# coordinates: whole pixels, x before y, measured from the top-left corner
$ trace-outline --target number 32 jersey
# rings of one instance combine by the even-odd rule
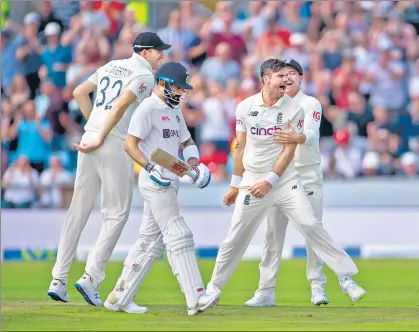
[[[143,100],[151,94],[155,81],[151,66],[144,58],[134,52],[131,58],[111,61],[97,70],[94,74],[89,77],[88,81],[97,85],[96,96],[91,114],[85,128],[86,131],[99,132],[112,106],[123,92],[128,89],[136,95],[137,99],[128,108],[122,118],[113,129],[109,135],[122,139],[126,138],[130,120],[134,111]]]

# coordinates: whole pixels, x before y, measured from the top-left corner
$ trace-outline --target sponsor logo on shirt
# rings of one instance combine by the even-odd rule
[[[259,124],[256,124],[256,126],[250,128],[250,132],[252,135],[261,136],[270,136],[274,135],[277,131],[281,131],[282,129],[278,126],[273,126],[265,128],[260,126]]]
[[[163,116],[161,117],[162,121],[170,121],[170,120],[169,116]]]
[[[320,112],[316,111],[314,111],[313,114],[313,119],[317,121],[319,121],[321,118]]]
[[[236,124],[239,125],[243,125],[243,123],[241,119],[236,119]]]
[[[142,84],[141,82],[141,86],[140,84],[139,89],[140,93],[144,93],[145,89],[146,91],[146,87],[143,82]]]
[[[297,127],[299,128],[303,128],[304,122],[304,120],[298,120]]]
[[[179,130],[165,129],[163,129],[163,138],[170,138],[175,136],[177,137],[181,136],[179,134]]]

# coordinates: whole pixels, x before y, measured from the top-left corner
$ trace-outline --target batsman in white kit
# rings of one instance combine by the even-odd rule
[[[313,208],[316,218],[321,222],[323,215],[323,180],[319,142],[319,131],[322,113],[321,103],[315,98],[307,95],[301,91],[301,85],[303,78],[303,69],[297,61],[292,59],[286,61],[288,79],[285,93],[299,103],[303,108],[305,113],[304,122],[304,131],[300,134],[292,129],[288,131],[278,133],[276,141],[280,144],[298,143],[293,161],[295,168],[299,174],[303,188]],[[246,302],[246,306],[275,306],[275,285],[284,243],[288,220],[286,216],[273,208],[267,215],[267,226],[260,270],[259,286],[254,297]],[[329,301],[324,288],[327,279],[323,271],[324,263],[307,243],[307,263],[306,274],[311,286],[311,302],[317,306],[322,304],[327,305]],[[366,291],[355,283],[348,275],[340,280],[340,284],[343,291],[349,294],[353,301],[357,301],[365,295]]]
[[[143,220],[141,224],[139,237],[127,256],[122,273],[114,289],[109,295],[104,306],[113,311],[124,311],[128,313],[144,313],[148,309],[136,305],[133,300],[144,279],[150,270],[154,261],[160,258],[165,248],[168,254],[168,260],[186,298],[188,315],[195,315],[203,312],[218,302],[219,294],[207,295],[203,283],[196,258],[193,235],[180,213],[177,197],[179,185],[179,176],[172,172],[186,171],[198,188],[204,188],[209,184],[211,177],[209,169],[204,165],[199,163],[199,152],[187,128],[181,111],[178,106],[180,101],[192,87],[189,84],[189,75],[185,67],[178,63],[169,62],[162,65],[156,73],[157,90],[136,109],[131,120],[125,145],[126,150],[133,160],[143,167],[139,175],[138,185],[145,202]],[[156,150],[172,156],[178,156],[179,146],[181,146],[186,163],[178,162],[170,171],[158,164]]]
[[[85,82],[76,88],[73,93],[82,113],[88,121],[80,145],[75,145],[79,151],[76,177],[73,196],[61,233],[56,262],[52,272],[53,278],[47,294],[55,301],[68,302],[67,285],[68,274],[76,253],[79,240],[99,193],[101,194],[101,212],[104,220],[100,234],[88,256],[84,275],[75,283],[75,287],[89,304],[96,306],[102,305],[98,289],[105,276],[106,265],[127,221],[132,198],[133,172],[133,162],[124,150],[124,144],[130,119],[137,106],[150,94],[155,82],[152,70],[158,68],[164,56],[162,51],[169,49],[170,45],[165,44],[156,33],[144,32],[137,36],[133,44],[133,54],[131,58],[112,61],[101,67]],[[94,104],[90,102],[89,94],[96,91],[96,98]]]
[[[294,167],[293,160],[297,143],[277,144],[274,137],[275,132],[284,132],[291,126],[299,133],[303,132],[304,110],[297,102],[284,93],[288,82],[287,63],[276,59],[268,59],[261,65],[261,75],[263,90],[259,93],[244,100],[236,108],[236,128],[237,146],[235,150],[233,172],[230,187],[224,197],[224,205],[231,205],[235,203],[235,207],[230,228],[227,237],[220,246],[211,280],[207,288],[208,294],[220,293],[235,270],[259,225],[271,209],[275,209],[274,219],[281,221],[283,213],[305,238],[307,243],[322,260],[341,278],[355,274],[359,271],[353,261],[345,251],[337,246],[323,227],[321,221],[317,218],[301,183],[299,174]]]

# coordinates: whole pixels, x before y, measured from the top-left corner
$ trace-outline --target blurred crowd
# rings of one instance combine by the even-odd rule
[[[182,62],[190,71],[193,90],[182,110],[193,137],[200,147],[203,162],[211,168],[214,180],[226,180],[231,172],[231,148],[234,144],[235,108],[238,102],[260,90],[259,65],[267,58],[296,59],[304,69],[303,91],[319,99],[323,107],[323,115],[320,128],[322,161],[325,178],[351,178],[390,175],[410,177],[419,175],[419,2],[412,1],[252,1],[244,8],[235,2],[218,1],[212,11],[203,11],[200,4],[190,1],[182,1],[170,13],[165,27],[156,31],[165,42],[173,45],[166,55],[166,60]],[[78,156],[72,144],[80,140],[85,122],[72,96],[73,90],[99,67],[110,60],[131,57],[132,41],[138,33],[152,29],[139,19],[139,12],[131,3],[96,1],[41,1],[36,11],[27,13],[22,23],[7,20],[1,31],[1,117],[3,204],[9,206],[39,204],[61,204],[60,191],[48,189],[68,184],[74,177]]]

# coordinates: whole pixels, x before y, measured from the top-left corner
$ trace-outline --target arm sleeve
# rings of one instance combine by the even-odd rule
[[[297,133],[303,133],[304,127],[304,110],[300,107],[295,114],[292,120],[291,119],[291,124]]]
[[[140,104],[146,97],[149,97],[154,86],[154,78],[151,74],[146,76],[141,76],[134,79],[130,82],[127,88],[135,94],[137,98],[137,100]]]
[[[134,112],[132,117],[130,121],[128,132],[129,135],[134,136],[143,140],[149,136],[152,126],[152,121],[150,112],[147,103],[141,103]]]
[[[310,107],[306,112],[304,120],[304,128],[303,133],[305,134],[306,138],[304,145],[312,145],[319,140],[319,131],[322,114],[322,108],[320,102],[315,98],[314,101],[310,106]]]
[[[237,106],[236,111],[236,131],[245,132],[247,131],[244,118],[245,112],[243,105],[243,103],[239,103]]]
[[[188,140],[191,136],[189,131],[187,128],[186,123],[183,116],[182,112],[180,110],[179,114],[180,112],[179,118],[180,116],[180,142],[182,143]]]
[[[91,75],[88,79],[88,81],[96,85],[98,85],[98,71],[95,72],[95,73]]]

